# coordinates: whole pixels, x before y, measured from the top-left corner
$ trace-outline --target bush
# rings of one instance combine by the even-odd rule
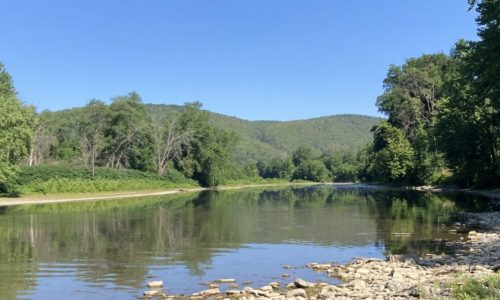
[[[483,299],[490,300],[496,299],[500,299],[500,275],[490,275],[480,279],[470,278],[468,279],[460,285],[456,283],[453,288],[453,293],[454,299],[462,300]]]
[[[157,174],[130,169],[97,168],[94,177],[90,171],[82,167],[66,165],[40,165],[42,166],[23,167],[17,175],[4,184],[4,192],[41,193],[61,193],[84,192],[96,192],[109,191],[151,189],[165,188],[182,185],[183,186],[194,186],[198,184],[190,179],[186,179],[183,174],[174,169],[170,169],[165,176],[160,177]]]
[[[309,160],[301,163],[294,172],[293,179],[306,180],[318,182],[328,181],[331,177],[330,173],[321,160]]]

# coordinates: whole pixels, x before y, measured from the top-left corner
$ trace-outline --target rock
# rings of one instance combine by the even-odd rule
[[[264,286],[260,288],[261,291],[265,291],[268,292],[273,290],[273,287],[269,285],[265,286]]]
[[[283,279],[284,278],[287,278],[291,276],[288,274],[282,274]]]
[[[219,288],[215,288],[213,289],[209,289],[202,291],[198,293],[193,294],[193,296],[202,296],[204,297],[216,295],[221,293]]]
[[[304,289],[299,288],[287,292],[286,295],[287,298],[300,297],[307,298],[307,297],[306,293]]]
[[[237,281],[234,279],[218,279],[220,280],[216,280],[216,282],[221,283],[234,283]]]
[[[268,284],[270,285],[268,286],[270,286],[275,289],[279,287],[280,285],[280,283],[276,282],[272,282]]]
[[[158,288],[163,287],[163,281],[150,281],[152,282],[148,282],[147,285],[148,288]]]
[[[146,291],[142,294],[146,297],[152,297],[160,293],[158,290],[148,290],[150,291]]]
[[[356,279],[351,281],[347,284],[347,287],[351,287],[355,289],[362,289],[366,287],[367,286],[366,282],[360,279]]]
[[[357,270],[356,273],[363,275],[371,274],[369,273],[371,272],[367,269],[365,268],[361,268]]]
[[[290,283],[286,285],[286,288],[291,289],[296,288],[296,287],[294,283]]]
[[[210,284],[209,283],[208,288],[212,289],[217,288],[220,286],[217,284]]]
[[[300,278],[296,278],[294,281],[294,285],[298,288],[307,288],[315,285],[313,284],[308,282]]]
[[[321,291],[318,295],[319,299],[325,300],[330,299],[335,299],[335,293],[328,291]]]
[[[241,291],[232,289],[228,290],[226,290],[226,294],[229,295],[237,295],[241,294]]]

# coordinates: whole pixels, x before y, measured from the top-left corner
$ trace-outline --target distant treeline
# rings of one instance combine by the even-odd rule
[[[80,186],[94,185],[94,190],[118,189],[120,179],[132,186],[131,181],[141,182],[137,187],[152,188],[156,186],[145,182],[197,182],[202,185],[213,186],[232,180],[268,178],[279,178],[285,180],[336,181],[366,181],[405,184],[455,183],[467,187],[493,186],[500,184],[500,27],[500,0],[485,0],[472,4],[478,12],[479,41],[458,41],[449,55],[441,53],[408,59],[402,66],[390,66],[384,85],[384,92],[377,100],[377,107],[388,116],[372,129],[373,141],[356,152],[353,146],[327,149],[323,134],[316,150],[310,147],[311,139],[307,139],[308,145],[301,145],[297,135],[282,129],[280,138],[293,136],[293,148],[280,153],[277,147],[284,141],[274,141],[279,135],[270,135],[272,122],[261,123],[259,142],[272,139],[271,143],[259,144],[240,133],[250,130],[247,124],[219,118],[214,120],[214,115],[201,109],[201,104],[196,102],[166,109],[142,103],[140,96],[135,92],[114,98],[107,104],[99,100],[91,100],[86,106],[61,112],[35,112],[34,108],[25,106],[18,98],[10,76],[0,63],[0,191],[12,191],[24,185],[34,186],[31,190],[65,191],[63,185],[76,178],[71,170],[80,170],[83,177]],[[318,118],[314,123],[323,128],[327,122]],[[121,174],[122,170],[135,170],[146,174],[133,173]],[[360,129],[371,120],[361,120]],[[23,176],[31,179],[30,183],[18,178]],[[98,185],[95,181],[106,181],[105,185]],[[36,166],[36,172],[29,170]]]

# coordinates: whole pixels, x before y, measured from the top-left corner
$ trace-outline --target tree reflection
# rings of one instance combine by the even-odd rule
[[[301,242],[329,246],[357,247],[369,244],[384,245],[388,253],[419,253],[442,251],[443,247],[436,239],[453,239],[457,237],[443,229],[442,224],[449,222],[451,213],[465,208],[480,210],[479,202],[472,197],[455,200],[451,195],[359,189],[338,189],[327,186],[254,189],[238,191],[207,191],[196,194],[128,200],[23,207],[3,209],[0,216],[0,273],[10,275],[0,277],[0,295],[14,299],[18,293],[35,289],[37,275],[42,277],[41,266],[53,265],[72,270],[77,279],[98,285],[110,281],[115,285],[136,288],[141,288],[153,266],[179,264],[186,266],[192,275],[203,275],[215,255],[226,249],[236,249],[252,243],[278,243]]]

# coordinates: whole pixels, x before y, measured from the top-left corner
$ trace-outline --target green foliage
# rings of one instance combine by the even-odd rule
[[[107,155],[107,165],[113,168],[126,167],[137,169],[145,171],[154,169],[152,155],[152,147],[150,126],[147,122],[147,117],[145,108],[140,97],[137,93],[133,92],[126,96],[115,97],[109,107],[109,122],[106,133],[107,145],[106,149]]]
[[[371,158],[365,161],[368,163],[362,176],[376,180],[392,182],[400,182],[404,181],[414,184],[430,184],[435,178],[434,174],[439,173],[444,167],[443,155],[439,151],[439,146],[435,131],[436,119],[445,101],[446,92],[445,84],[452,61],[448,56],[441,53],[432,55],[424,55],[420,57],[408,59],[402,66],[391,65],[384,83],[384,93],[376,99],[379,110],[388,116],[387,123],[375,131]],[[399,130],[402,134],[398,133],[393,129]]]
[[[179,172],[175,170],[169,171],[166,175],[161,177],[153,173],[129,169],[96,168],[94,176],[87,168],[65,165],[41,165],[30,167],[22,167],[18,174],[10,178],[6,184],[9,192],[34,193],[55,193],[88,192],[115,191],[124,190],[138,190],[153,189],[183,186],[193,186],[197,184],[194,181],[187,179]]]
[[[479,15],[476,20],[479,27],[478,34],[481,40],[474,42],[459,41],[451,54],[455,64],[447,84],[449,96],[439,120],[439,137],[447,159],[459,183],[463,186],[485,186],[498,184],[500,180],[500,81],[498,77],[500,66],[500,30],[498,26],[500,22],[500,1],[496,0],[478,1],[476,8]]]
[[[313,157],[311,148],[303,146],[299,146],[297,149],[292,152],[292,158],[293,164],[298,167],[301,163],[312,159]]]
[[[358,174],[360,170],[361,165],[358,161],[357,157],[352,153],[348,151],[334,151],[334,152],[322,155],[321,159],[326,167],[332,175],[333,181],[340,182],[353,182],[358,180]]]
[[[413,141],[422,129],[427,130],[433,127],[434,118],[439,109],[439,105],[444,95],[444,81],[450,59],[447,55],[441,53],[432,55],[422,55],[421,57],[408,59],[402,66],[397,66],[391,65],[384,83],[384,93],[377,100],[377,105],[380,111],[388,115],[388,122],[392,125],[403,130],[407,138]]]
[[[409,141],[406,138],[403,131],[390,125],[388,122],[381,122],[374,131],[374,141],[371,156],[368,163],[368,171],[371,175],[372,178],[378,181],[401,182],[405,180],[412,165],[413,157],[414,153]]]
[[[293,175],[293,179],[305,180],[317,182],[322,182],[330,180],[331,177],[330,173],[321,160],[308,160],[300,163],[297,167]]]
[[[261,161],[257,164],[259,171],[259,175],[263,178],[279,178],[284,179],[291,180],[294,172],[295,166],[290,158],[283,158],[285,159],[278,158],[274,158],[267,162]]]
[[[301,146],[311,148],[316,155],[334,150],[343,150],[355,152],[363,145],[370,141],[370,130],[381,118],[357,115],[337,115],[304,120],[288,121],[249,121],[219,114],[211,113],[211,119],[218,128],[230,128],[241,138],[235,149],[235,158],[239,161],[256,161],[289,155],[294,150]],[[163,106],[165,110],[173,108]]]
[[[15,173],[18,163],[25,157],[28,152],[36,121],[32,107],[27,107],[23,105],[21,101],[15,98],[15,91],[9,74],[7,73],[2,64],[0,64],[0,156],[0,182],[4,181]]]
[[[0,95],[1,95],[5,97],[15,97],[16,95],[15,87],[14,87],[11,76],[10,75],[6,70],[3,64],[1,62],[0,65]]]
[[[179,165],[180,169],[187,175],[191,175],[204,186],[215,186],[220,184],[224,177],[226,170],[230,163],[230,158],[237,140],[237,136],[233,133],[216,127],[210,122],[210,118],[208,112],[201,110],[201,103],[196,102],[186,104],[184,112],[180,121],[181,126],[185,128],[195,128],[194,132],[191,138],[189,149],[186,152],[186,157]]]
[[[481,279],[469,278],[459,284],[454,284],[453,289],[453,298],[459,300],[467,300],[480,299],[489,300],[500,299],[500,275],[488,275]]]

